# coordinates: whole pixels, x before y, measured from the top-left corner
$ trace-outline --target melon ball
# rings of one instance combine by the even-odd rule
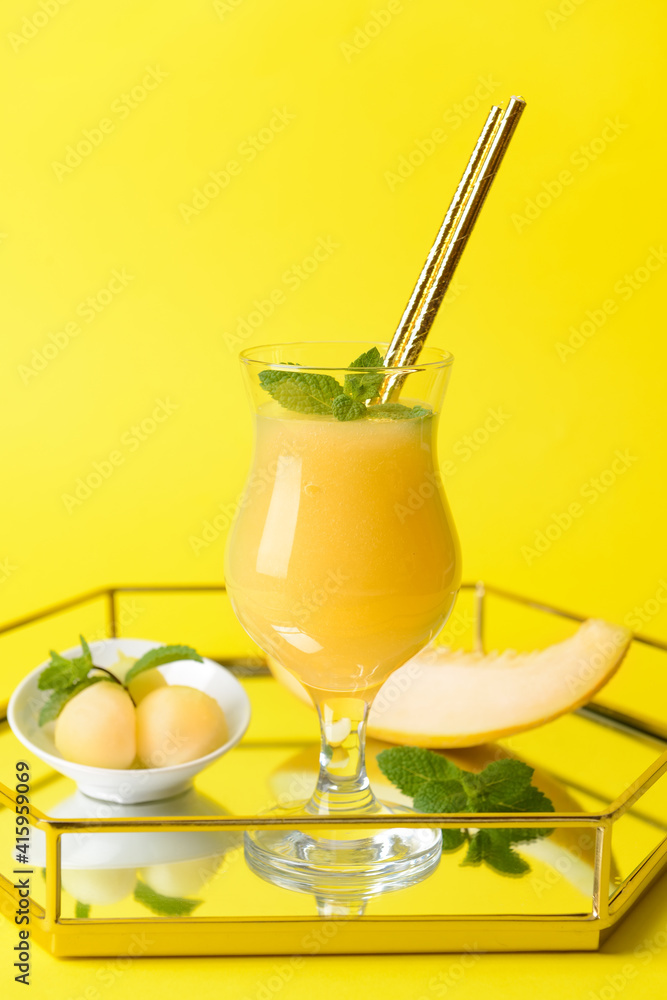
[[[159,687],[166,686],[165,678],[157,668],[153,668],[142,672],[129,682],[128,689],[136,705],[153,690]]]
[[[79,902],[90,905],[110,905],[120,901],[132,893],[137,881],[135,869],[63,869],[61,877],[63,886],[70,895]]]
[[[119,650],[117,659],[111,669],[115,676],[127,686],[135,705],[153,689],[166,684],[165,679],[157,668],[143,671],[127,684],[126,676],[137,661],[137,657],[132,657]]]
[[[120,681],[125,682],[125,678],[130,669],[137,661],[137,657],[127,655],[119,649],[117,651],[117,659],[113,665],[109,668],[112,672]]]
[[[159,894],[170,897],[184,897],[196,895],[203,887],[219,871],[223,858],[219,855],[206,858],[154,865],[146,868],[141,872],[147,885]]]
[[[132,765],[136,752],[136,725],[135,710],[130,696],[122,686],[113,682],[101,681],[84,689],[66,703],[56,721],[55,734],[55,746],[64,759],[81,764],[104,768],[125,769]]]
[[[193,761],[215,750],[226,741],[228,732],[224,715],[219,705],[212,697],[193,687],[180,685],[167,685],[155,689],[142,700],[136,709],[137,729],[137,753],[142,764],[146,767],[163,767]]]

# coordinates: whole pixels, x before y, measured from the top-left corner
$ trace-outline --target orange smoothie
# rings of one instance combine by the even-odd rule
[[[438,475],[433,452],[436,418],[338,420],[328,416],[288,413],[272,400],[258,410],[253,468],[227,546],[226,583],[236,615],[252,638],[309,688],[322,692],[372,697],[388,675],[430,641],[448,617],[459,585],[460,561],[457,536]]]

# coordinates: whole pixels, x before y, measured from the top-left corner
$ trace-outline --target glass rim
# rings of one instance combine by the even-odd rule
[[[345,346],[365,348],[367,350],[373,346],[387,350],[390,342],[370,341],[335,341],[298,341],[259,345],[241,351],[238,357],[242,364],[277,370],[295,371],[378,372],[387,372],[408,374],[451,366],[454,360],[453,354],[438,347],[427,345],[426,350],[440,355],[435,361],[418,361],[413,364],[387,367],[383,365],[364,367],[355,367],[339,365],[302,365],[283,362],[275,362],[250,356],[259,352],[269,352],[279,348],[298,348],[311,347],[315,350],[319,347]]]

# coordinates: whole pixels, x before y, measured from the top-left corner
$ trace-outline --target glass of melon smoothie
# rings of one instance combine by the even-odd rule
[[[406,369],[381,367],[387,344],[337,343],[265,346],[244,351],[240,359],[255,416],[255,450],[250,474],[227,545],[225,581],[236,616],[254,641],[301,682],[318,710],[321,726],[320,774],[312,798],[276,809],[279,815],[368,815],[396,812],[397,829],[373,827],[260,829],[246,835],[245,852],[249,867],[270,882],[322,896],[368,896],[414,883],[432,871],[440,859],[440,830],[399,827],[404,808],[379,802],[372,793],[364,766],[364,735],[369,706],[385,679],[436,636],[452,609],[460,579],[460,549],[437,466],[436,432],[453,356],[433,348],[425,348],[418,364]],[[382,403],[388,370],[400,379],[400,394]]]

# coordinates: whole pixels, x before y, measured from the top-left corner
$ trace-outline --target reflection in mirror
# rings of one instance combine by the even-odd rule
[[[125,915],[139,907],[147,915],[182,917],[192,914],[202,903],[202,891],[223,873],[226,856],[240,845],[240,835],[234,831],[164,832],[152,830],[148,832],[66,833],[62,835],[61,861],[62,915],[80,918]],[[52,807],[49,815],[62,818],[135,818],[159,816],[225,816],[229,813],[211,798],[192,789],[183,794],[169,799],[131,806],[95,800],[78,791]],[[45,835],[36,828],[31,846],[31,863],[43,870],[45,863]]]

